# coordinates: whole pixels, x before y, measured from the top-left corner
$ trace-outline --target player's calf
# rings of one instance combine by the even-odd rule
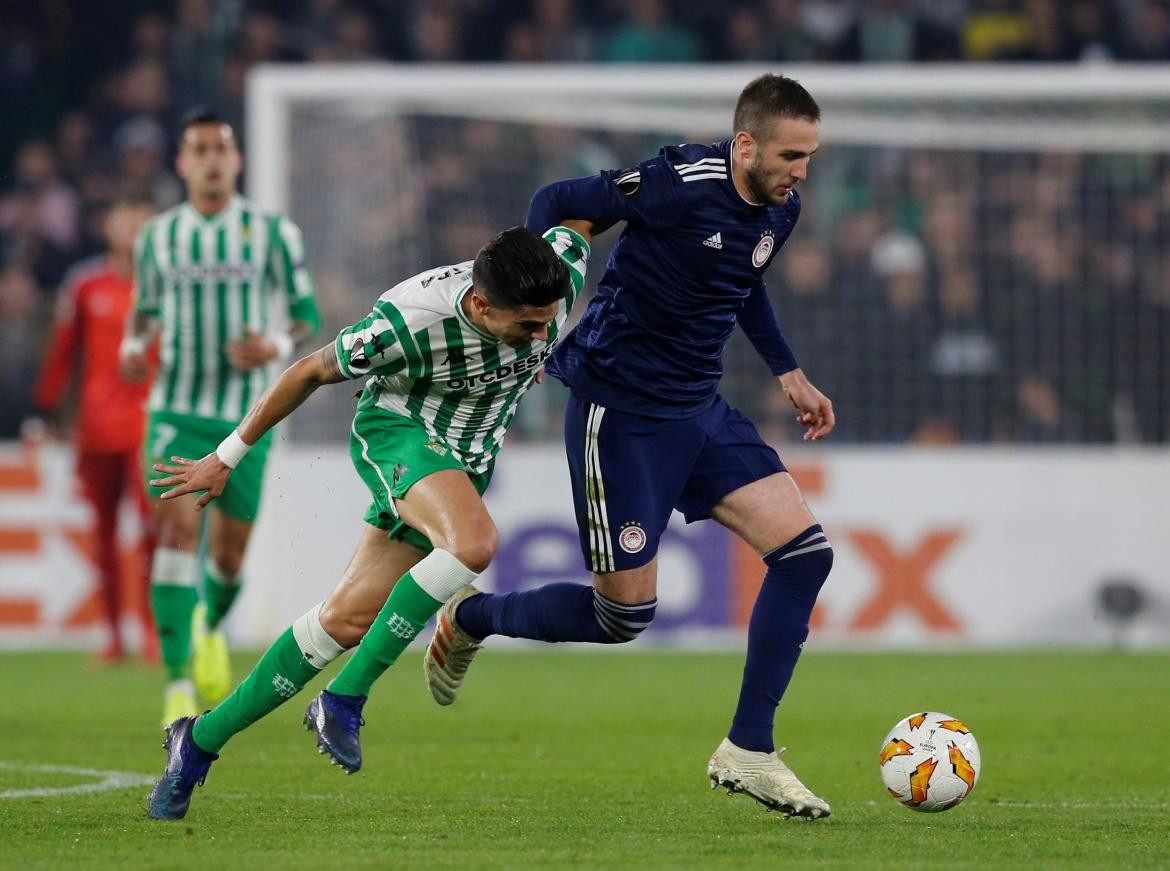
[[[609,599],[592,587],[564,583],[547,585],[536,590],[506,594],[484,594],[470,586],[465,587],[441,609],[434,634],[424,657],[424,672],[430,692],[438,704],[449,705],[456,700],[470,664],[486,636],[493,634],[547,641],[578,641],[609,644],[630,642],[652,623],[657,601],[628,605]]]
[[[460,604],[456,616],[459,627],[473,638],[481,639],[493,634],[553,642],[626,643],[636,638],[652,623],[658,600],[632,604],[623,604],[608,598],[590,586],[567,583],[554,583],[523,592],[473,596]]]

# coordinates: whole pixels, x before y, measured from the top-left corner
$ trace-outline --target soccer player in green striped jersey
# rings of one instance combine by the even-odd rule
[[[444,603],[467,588],[489,564],[497,547],[497,532],[481,498],[522,395],[541,378],[542,366],[562,337],[571,307],[582,291],[589,247],[583,224],[570,222],[539,237],[520,226],[504,232],[483,247],[474,261],[433,269],[410,278],[383,294],[366,317],[340,332],[334,343],[290,366],[217,449],[204,458],[157,465],[166,501],[198,497],[199,509],[224,493],[234,472],[263,436],[323,384],[367,378],[350,431],[351,460],[372,495],[359,545],[339,583],[327,599],[296,619],[225,702],[198,718],[183,717],[168,728],[168,766],[150,796],[149,813],[156,819],[184,817],[193,790],[228,739],[300,691],[323,667],[354,645],[358,648],[329,686],[310,702],[305,719],[321,750],[350,773],[361,767],[359,736],[362,708],[371,687]]]
[[[235,192],[242,161],[231,127],[211,112],[189,116],[181,126],[177,167],[189,195],[183,204],[153,217],[136,241],[135,302],[121,349],[122,374],[134,381],[147,376],[146,346],[159,334],[159,370],[148,399],[148,427],[144,444],[146,470],[171,455],[204,456],[235,427],[268,384],[270,363],[290,355],[295,342],[320,328],[313,280],[306,266],[300,231],[287,217],[261,210]],[[207,554],[202,566],[203,603],[197,605],[199,526],[190,499],[154,503],[158,538],[153,560],[151,598],[169,681],[165,693],[163,725],[196,711],[195,688],[208,703],[223,699],[231,685],[227,648],[219,625],[240,590],[242,562],[259,505],[265,459],[272,438],[268,435],[241,465],[207,522]],[[186,673],[192,635],[194,639],[193,684]]]

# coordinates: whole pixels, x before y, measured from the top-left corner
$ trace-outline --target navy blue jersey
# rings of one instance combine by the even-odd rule
[[[783,206],[752,205],[737,192],[731,177],[731,139],[712,145],[689,144],[664,148],[659,155],[630,169],[601,172],[600,176],[548,186],[536,194],[529,216],[530,228],[552,216],[606,222],[627,221],[596,292],[578,324],[554,354],[548,370],[569,385],[578,397],[602,406],[646,415],[676,418],[698,413],[713,401],[721,375],[723,349],[738,319],[775,374],[797,367],[767,299],[763,275],[776,252],[792,232],[801,208],[795,190]]]

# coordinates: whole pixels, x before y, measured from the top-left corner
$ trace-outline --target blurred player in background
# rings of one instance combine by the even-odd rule
[[[122,369],[128,380],[142,379],[147,373],[146,347],[159,332],[159,372],[149,396],[145,457],[147,470],[173,455],[204,457],[232,431],[269,383],[269,364],[290,354],[296,342],[318,330],[320,321],[313,280],[306,266],[300,231],[287,217],[263,211],[235,192],[243,161],[232,128],[213,112],[190,115],[181,125],[177,169],[186,185],[187,201],[151,219],[137,240],[134,305],[121,346]],[[240,466],[206,523],[207,554],[202,567],[203,603],[197,593],[200,569],[196,555],[201,533],[193,497],[155,503],[157,543],[152,572],[151,600],[168,677],[162,725],[197,711],[195,689],[209,703],[223,699],[231,685],[227,647],[219,627],[240,590],[245,550],[260,503],[264,465],[272,439],[269,432]],[[186,675],[194,634],[193,684]],[[274,310],[288,317],[270,319]]]
[[[340,332],[334,343],[292,365],[215,451],[199,461],[160,466],[159,486],[176,486],[161,498],[186,505],[200,491],[199,508],[227,491],[233,473],[260,438],[324,384],[368,378],[351,426],[351,453],[355,468],[373,496],[362,538],[341,580],[329,598],[302,616],[274,643],[231,696],[208,714],[171,723],[166,742],[169,763],[149,799],[149,814],[158,820],[184,817],[193,791],[229,739],[297,693],[345,649],[361,644],[328,687],[311,702],[304,717],[320,748],[351,774],[362,766],[359,735],[363,706],[374,681],[387,670],[441,605],[486,569],[498,546],[498,534],[481,498],[518,405],[558,341],[573,303],[583,288],[589,240],[560,225],[540,237],[520,227],[505,231],[482,248],[473,261],[423,272],[384,293],[367,317]]]
[[[118,515],[123,496],[131,496],[142,518],[140,580],[143,585],[142,601],[143,658],[157,660],[157,644],[146,591],[153,548],[153,517],[141,483],[141,450],[145,419],[144,403],[149,385],[146,380],[131,384],[119,373],[118,350],[123,327],[132,303],[134,239],[150,216],[150,206],[144,203],[124,200],[113,203],[104,220],[103,232],[109,249],[105,255],[79,264],[68,274],[58,299],[54,328],[35,388],[35,403],[42,418],[54,422],[71,379],[76,374],[79,384],[76,419],[73,426],[77,457],[77,470],[82,492],[94,514],[95,546],[101,603],[110,638],[100,657],[109,663],[123,659],[125,652],[120,623],[122,608],[120,552],[118,542]]]
[[[537,231],[567,219],[591,220],[594,234],[621,220],[627,222],[590,306],[551,361],[549,371],[571,387],[565,436],[582,551],[594,574],[594,587],[563,583],[505,595],[486,595],[471,587],[452,598],[443,611],[424,660],[430,689],[441,705],[453,702],[481,640],[492,634],[552,641],[629,642],[649,625],[655,614],[658,542],[675,508],[690,522],[713,517],[758,551],[768,568],[749,623],[747,657],[738,705],[727,737],[718,745],[707,767],[712,784],[748,794],[771,809],[812,819],[829,815],[829,805],[803,785],[774,752],[773,719],[803,646],[813,605],[832,565],[832,549],[779,458],[748,421],[717,394],[724,345],[738,322],[798,412],[807,440],[821,439],[835,427],[832,403],[806,379],[781,331],[766,291],[763,273],[797,222],[801,204],[796,190],[818,145],[820,109],[808,92],[792,79],[767,74],[748,84],[736,104],[733,138],[717,144],[669,147],[636,167],[552,184],[536,192],[527,221]]]

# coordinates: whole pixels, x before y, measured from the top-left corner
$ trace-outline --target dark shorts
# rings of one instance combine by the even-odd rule
[[[602,407],[571,396],[566,410],[565,431],[566,448],[581,547],[587,564],[595,573],[628,570],[648,563],[657,552],[659,540],[674,509],[681,511],[688,523],[709,517],[711,509],[728,493],[785,469],[776,452],[763,441],[753,424],[718,396],[707,409],[692,417],[680,419],[651,418]]]

